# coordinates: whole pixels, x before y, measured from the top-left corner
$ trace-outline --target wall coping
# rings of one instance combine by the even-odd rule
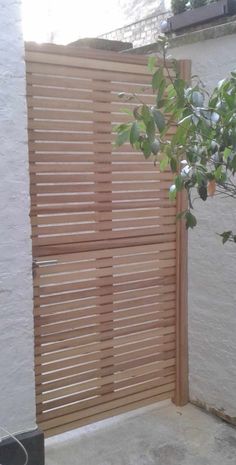
[[[186,32],[181,35],[175,36],[173,34],[169,36],[169,40],[170,48],[174,48],[186,45],[204,41],[218,38],[229,35],[236,34],[236,16],[232,16],[230,21],[226,21],[221,24],[206,25],[206,27],[201,26],[201,29],[193,30]],[[159,49],[157,42],[150,44],[135,48],[129,52],[140,54],[150,54],[154,52],[158,52]]]

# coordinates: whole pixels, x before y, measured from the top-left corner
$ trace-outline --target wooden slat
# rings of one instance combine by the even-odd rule
[[[167,372],[163,370],[163,373],[167,375],[160,378],[158,373],[151,373],[147,375],[138,376],[133,378],[129,381],[129,386],[133,386],[134,384],[139,385],[142,383],[142,387],[145,388],[149,387],[162,385],[167,383],[174,382],[175,378],[174,374],[174,370],[172,368],[172,374],[168,374]],[[63,406],[72,402],[78,402],[87,398],[98,396],[102,393],[102,388],[97,388],[91,389],[87,391],[82,391],[76,394],[69,395],[65,398],[53,399],[50,401],[44,403],[45,411],[51,408],[55,408]],[[124,382],[116,383],[116,390],[122,390],[122,395],[126,391],[125,386],[126,388],[126,381],[122,381]],[[139,386],[136,386],[132,389],[138,390]]]
[[[173,176],[170,171],[160,172],[151,159],[146,160],[127,143],[119,148],[114,146],[116,124],[130,121],[130,116],[122,110],[126,107],[132,111],[136,104],[135,99],[125,102],[117,96],[121,91],[135,93],[148,105],[155,101],[147,68],[147,58],[102,51],[51,45],[26,44],[26,58],[32,239],[35,263],[34,276],[35,359],[37,421],[47,435],[58,433],[134,408],[175,395],[176,403],[182,398],[184,379],[182,359],[186,354],[186,344],[182,345],[185,335],[181,325],[181,317],[185,319],[186,303],[183,282],[187,273],[182,261],[185,255],[184,232],[176,221],[176,214],[180,209],[180,201],[170,203],[167,192]],[[173,64],[167,63],[166,79],[174,75]],[[187,74],[187,63],[180,66],[181,75]],[[174,123],[167,136],[176,131]]]
[[[59,425],[62,420],[65,423],[67,423],[81,419],[86,416],[93,415],[104,411],[104,406],[108,410],[134,402],[138,400],[146,399],[146,398],[155,396],[164,392],[171,392],[174,388],[174,384],[170,383],[163,387],[159,387],[144,391],[140,393],[134,394],[128,396],[123,399],[107,401],[107,402],[99,406],[87,408],[85,412],[79,412],[69,413],[65,415],[60,419],[59,416]],[[43,421],[39,423],[42,428],[47,427],[47,429],[52,428],[58,425],[58,419],[52,419],[54,420],[49,420],[45,422]]]
[[[35,354],[38,355],[45,353],[51,353],[62,350],[95,343],[99,342],[101,339],[99,334],[86,335],[86,334],[82,337],[74,338],[55,342],[47,344],[35,346]],[[158,326],[154,324],[144,325],[140,325],[135,333],[135,330],[131,335],[129,329],[127,330],[111,331],[113,330],[107,332],[107,339],[112,338],[122,338],[130,335],[130,341],[136,340],[139,332],[145,333],[148,339],[150,331],[156,331],[156,334],[168,334],[171,330],[173,333],[174,322],[172,325],[166,326]],[[102,341],[106,341],[106,337]]]
[[[79,68],[71,66],[67,66],[59,64],[55,66],[54,64],[48,64],[33,62],[29,61],[27,65],[27,72],[35,74],[43,75],[60,76],[80,79],[81,78],[90,80],[91,78],[94,80],[106,80],[122,82],[128,82],[137,83],[141,85],[150,84],[150,75],[144,74],[138,74],[130,72],[122,73],[122,71],[117,72],[100,69],[94,69],[92,77],[89,76],[88,71],[85,67]]]
[[[184,224],[183,220],[178,222],[177,226],[176,237],[177,250],[176,263],[177,290],[176,299],[176,386],[174,400],[175,403],[182,406],[187,404],[189,400],[188,362],[188,326],[187,311],[188,299],[187,295],[188,275],[187,261],[188,247],[188,236],[185,224]],[[190,60],[184,60],[179,62],[179,71],[185,80],[190,82],[191,78],[191,64]],[[188,200],[185,190],[177,196],[177,211],[182,212],[188,208]]]
[[[102,396],[97,397],[89,400],[86,399],[74,404],[58,408],[52,412],[47,412],[42,414],[38,416],[38,422],[43,421],[43,422],[52,420],[52,419],[60,417],[64,415],[69,415],[70,413],[79,412],[86,408],[90,408],[113,401],[119,399],[138,393],[144,392],[153,388],[162,387],[159,392],[168,392],[173,389],[174,389],[175,385],[173,381],[173,377],[167,377],[166,382],[162,381],[160,382],[156,380],[152,381],[149,381],[149,383],[140,384],[137,386],[121,390]]]
[[[34,42],[25,42],[25,49],[26,51],[57,54],[60,60],[59,56],[62,55],[73,56],[87,58],[94,58],[103,60],[108,61],[126,63],[133,64],[139,64],[147,66],[148,62],[148,58],[144,55],[141,55],[129,53],[122,54],[112,51],[107,51],[96,49],[96,50],[85,47],[80,47],[72,45],[68,46],[51,44],[38,44]],[[166,65],[168,69],[169,68],[173,68],[173,64],[171,61],[167,61]],[[162,64],[163,60],[159,58],[158,62]]]
[[[33,86],[29,85],[27,87],[27,95],[32,96],[37,95],[37,97],[47,97],[51,99],[56,98],[63,99],[80,100],[84,100],[93,101],[94,99],[99,100],[117,102],[123,102],[127,103],[127,99],[130,94],[127,93],[127,98],[125,96],[122,100],[119,96],[119,91],[116,87],[116,92],[114,92],[110,95],[103,92],[101,90],[111,91],[111,89],[107,88],[100,89],[92,92],[91,85],[88,85],[87,81],[84,81],[84,85],[85,89],[78,89],[74,88],[70,89],[63,87],[56,87],[55,80],[50,83],[55,87],[45,87],[45,79],[43,82],[44,86],[40,86],[36,85]],[[143,95],[140,88],[134,89],[131,85],[129,91],[134,94],[135,89],[135,94],[132,100],[134,102],[139,103],[138,99],[134,97],[137,95],[141,97],[143,102],[150,104],[154,104],[154,96],[151,92],[150,87],[149,90],[150,94]],[[98,84],[99,89],[101,84]],[[109,81],[108,86],[109,88],[110,83]],[[68,84],[70,85],[70,81]]]
[[[48,54],[40,52],[36,52],[26,51],[25,58],[27,62],[34,63],[40,63],[45,64],[45,63],[57,65],[60,63],[60,66],[72,67],[90,69],[101,69],[105,71],[128,73],[147,76],[147,68],[145,65],[114,62],[110,62],[106,60],[99,60],[87,58],[73,57],[66,55],[61,55],[58,61],[58,54]]]
[[[100,342],[93,342],[84,346],[80,346],[73,348],[62,349],[58,351],[50,353],[42,353],[36,357],[36,366],[37,372],[42,373],[43,371],[41,366],[45,363],[51,363],[59,361],[78,356],[78,354],[82,357],[88,357],[93,354],[102,350],[111,350],[106,340]],[[132,352],[132,348],[137,344],[143,346],[143,341],[146,341],[147,345],[152,344],[155,339],[156,343],[169,342],[175,340],[175,336],[174,327],[164,328],[152,330],[147,333],[136,334],[135,337],[133,335],[124,336],[120,339],[118,338],[114,338],[113,351],[125,351],[128,347]]]
[[[100,345],[96,351],[96,348],[91,348],[90,352],[84,354],[80,354],[80,350],[71,350],[66,354],[66,358],[63,358],[63,355],[57,354],[58,358],[53,361],[50,360],[47,364],[47,356],[43,357],[38,357],[38,365],[36,364],[35,370],[36,374],[46,373],[78,364],[87,362],[95,360],[100,358]],[[175,342],[175,335],[173,334],[168,335],[156,337],[146,340],[145,345],[146,349],[156,347],[159,351],[163,349],[170,350],[174,349],[173,345]],[[104,349],[104,354],[110,356],[111,354],[116,355],[130,353],[134,352],[134,358],[139,350],[143,349],[143,341],[139,342],[136,342],[126,345],[110,348]]]

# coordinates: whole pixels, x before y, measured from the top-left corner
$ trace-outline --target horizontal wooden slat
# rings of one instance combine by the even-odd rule
[[[138,351],[134,354],[130,351],[124,354],[114,356],[112,353],[107,357],[101,360],[101,354],[97,359],[95,358],[84,363],[70,364],[50,372],[46,371],[43,373],[36,374],[36,384],[47,383],[53,381],[58,382],[56,381],[62,378],[72,376],[78,373],[89,371],[89,376],[91,375],[90,371],[94,369],[101,370],[102,368],[102,376],[105,376],[105,369],[115,365],[118,371],[122,370],[122,367],[132,363],[132,366],[140,366],[165,356],[165,352],[167,353],[167,357],[173,357],[175,347],[175,343],[171,343],[161,346],[161,350],[159,350],[158,346],[153,356],[153,347],[150,349],[149,347]]]
[[[140,64],[147,66],[148,62],[147,56],[140,54],[135,54],[129,53],[121,54],[114,51],[110,51],[97,49],[96,50],[85,47],[79,47],[76,45],[72,45],[68,46],[51,44],[38,44],[34,42],[25,42],[25,49],[26,51],[58,54],[58,60],[60,55],[75,56],[77,57],[102,59],[102,60],[115,62]],[[167,61],[166,64],[167,68],[173,68],[173,64],[171,61]],[[158,62],[162,64],[163,62],[162,58],[159,58]]]
[[[58,353],[56,358],[52,361],[46,354],[44,357],[37,357],[35,370],[36,374],[46,373],[78,364],[101,359],[101,346],[97,344],[97,348],[92,346],[85,354],[80,354],[80,348],[70,350],[66,353]],[[103,353],[104,357],[114,355],[125,354],[131,352],[135,358],[137,351],[143,350],[143,341],[126,344],[122,344],[121,346],[103,349]],[[169,345],[175,343],[175,335],[173,334],[151,338],[145,340],[145,348],[156,347],[159,352],[163,348],[167,350],[171,350],[175,347]]]
[[[114,400],[109,401],[99,406],[93,407],[86,409],[86,412],[78,412],[66,414],[61,420],[59,416],[59,425],[62,421],[67,423],[81,419],[87,416],[93,415],[104,411],[104,406],[108,410],[134,402],[138,400],[147,399],[148,397],[152,397],[156,395],[161,394],[164,392],[169,392],[173,391],[174,387],[173,382],[163,387],[159,387],[144,391],[140,393],[134,394],[128,396],[124,399]],[[47,429],[52,428],[58,425],[58,419],[53,419],[46,422],[40,422],[40,426],[44,429],[45,425]]]
[[[36,393],[40,394],[43,388],[46,392],[55,391],[55,389],[81,383],[88,381],[91,386],[103,386],[110,383],[123,380],[128,379],[134,375],[139,375],[152,372],[152,371],[161,369],[175,365],[173,351],[170,351],[170,354],[167,353],[150,357],[147,363],[143,360],[143,364],[139,361],[124,364],[120,364],[120,371],[115,371],[113,366],[104,368],[104,370],[100,369],[96,369],[89,371],[84,371],[79,374],[56,380],[46,383],[43,385],[36,386]]]
[[[46,430],[45,436],[48,437],[55,435],[80,427],[84,426],[93,422],[99,421],[129,411],[155,403],[163,400],[172,398],[174,391],[171,392],[157,395],[150,398],[147,398],[130,403],[101,413],[66,424],[60,422],[58,426],[50,429]]]
[[[73,65],[74,63],[73,59],[71,65],[67,66],[60,63],[60,62],[56,65],[49,63],[44,63],[36,60],[33,62],[28,61],[27,66],[27,72],[35,74],[44,75],[59,76],[75,78],[79,79],[79,78],[91,80],[100,80],[120,82],[127,82],[138,83],[143,85],[148,84],[150,85],[150,76],[145,71],[145,67],[143,67],[143,74],[134,73],[129,71],[123,73],[122,70],[116,71],[112,70],[113,63],[111,63],[111,70],[95,69],[93,71],[93,75],[89,77],[88,70],[86,67],[79,68]]]
[[[153,235],[142,237],[131,237],[115,239],[106,240],[102,240],[95,242],[80,242],[72,244],[65,244],[51,245],[43,246],[43,248],[39,246],[33,245],[33,249],[35,256],[39,258],[44,257],[55,256],[55,254],[66,254],[90,251],[97,250],[103,250],[106,248],[125,247],[123,248],[130,247],[132,244],[136,246],[147,244],[163,244],[169,242],[173,242],[177,234],[173,233],[172,234],[160,235]]]
[[[78,100],[98,101],[119,102],[119,103],[124,102],[123,104],[128,104],[127,100],[129,96],[133,95],[132,102],[136,102],[136,104],[140,104],[139,95],[144,103],[150,104],[154,104],[155,100],[155,97],[151,91],[149,86],[149,94],[144,94],[139,88],[135,89],[133,86],[128,89],[131,93],[127,93],[127,97],[120,98],[118,89],[110,95],[111,94],[107,92],[108,88],[104,86],[103,90],[98,90],[94,91],[91,87],[91,84],[86,81],[84,83],[85,89],[81,88],[81,89],[60,87],[60,80],[58,83],[60,88],[56,87],[55,79],[51,84],[55,87],[45,87],[45,80],[43,80],[44,86],[32,85],[27,85],[27,95],[31,97],[37,96],[37,97],[47,97],[51,99],[55,98],[60,99],[70,99],[75,101]],[[100,83],[96,88],[100,86]],[[138,98],[135,98],[136,94]],[[68,84],[70,85],[70,81]]]
[[[80,355],[81,357],[88,358],[95,352],[104,353],[108,350],[111,350],[111,346],[110,341],[100,341],[98,342],[93,342],[83,346],[79,345],[73,348],[61,349],[57,351],[49,353],[45,352],[36,356],[36,362],[37,372],[42,373],[41,364],[47,363],[51,363],[63,360]],[[169,342],[175,340],[174,327],[167,327],[155,329],[144,333],[135,334],[135,335],[122,336],[122,338],[115,338],[112,345],[112,351],[124,352],[127,348],[131,350],[137,344],[142,347],[144,343],[148,345],[152,345],[154,340],[157,343]]]
[[[130,116],[123,111],[125,107],[132,111],[140,98],[147,104],[155,104],[146,57],[62,46],[26,44],[26,59],[32,239],[35,262],[34,277],[35,358],[37,416],[38,423],[48,435],[56,433],[171,396],[175,390],[176,347],[176,203],[168,200],[168,191],[174,175],[169,171],[160,172],[159,166],[154,167],[153,159],[146,160],[127,143],[118,148],[114,146],[116,124],[130,121]],[[138,97],[126,102],[119,97],[119,92],[135,93]],[[166,80],[174,74],[172,63],[167,62]],[[173,134],[176,129],[174,123],[167,135]]]
[[[35,354],[39,355],[44,353],[47,354],[53,353],[61,350],[73,348],[80,346],[86,346],[86,345],[100,342],[109,341],[108,346],[112,345],[111,344],[111,339],[115,338],[119,338],[119,341],[122,342],[121,338],[130,336],[130,341],[136,341],[140,330],[144,337],[144,333],[147,339],[153,330],[156,334],[168,334],[173,331],[174,325],[170,326],[158,326],[150,324],[145,326],[141,325],[138,329],[139,331],[133,332],[131,335],[129,329],[128,331],[120,330],[115,332],[113,331],[107,331],[100,338],[98,334],[86,335],[86,333],[84,337],[65,340],[42,345],[35,345]]]
[[[57,54],[49,53],[51,54],[39,52],[26,51],[25,58],[27,62],[34,63],[32,62],[45,64],[46,63],[58,65],[58,61],[61,66],[70,66],[78,68],[79,70],[83,68],[96,70],[100,68],[105,71],[128,73],[147,76],[147,68],[145,65],[114,62],[110,62],[106,60],[98,60],[95,58],[92,59],[88,58],[82,58],[74,56],[73,57],[66,55],[61,55],[59,60]]]
[[[162,378],[159,376],[160,372],[135,377],[129,380],[129,386],[137,385],[133,388],[134,392],[139,390],[139,386],[141,385],[141,390],[149,387],[155,386],[159,386],[170,383],[175,381],[174,369],[171,374],[166,373],[163,369],[163,373],[167,374],[167,376],[163,376]],[[45,411],[53,408],[62,407],[70,403],[74,402],[78,402],[87,398],[98,396],[102,395],[102,388],[101,387],[79,392],[76,394],[72,394],[68,396],[52,400],[44,403],[44,407]],[[125,396],[127,393],[126,389],[126,381],[115,384],[117,390],[121,390],[121,397],[122,397],[123,392]]]
[[[49,225],[51,226],[60,224],[79,223],[86,222],[84,223],[95,222],[100,221],[101,224],[107,221],[123,221],[131,219],[136,220],[143,219],[158,218],[164,221],[165,216],[166,217],[171,219],[175,219],[175,215],[176,211],[175,207],[164,208],[164,209],[158,207],[156,208],[151,208],[143,210],[139,209],[128,211],[118,211],[98,213],[97,212],[89,213],[61,214],[38,216],[31,219],[32,226],[43,226],[45,227]]]
[[[38,421],[47,421],[72,413],[81,411],[85,408],[91,408],[109,402],[113,400],[120,399],[132,395],[146,391],[161,386],[163,386],[160,391],[167,392],[175,388],[173,377],[167,377],[166,382],[163,378],[161,381],[155,380],[148,383],[139,384],[138,386],[132,386],[125,389],[120,390],[110,394],[102,395],[96,397],[92,399],[86,399],[72,405],[66,405],[56,409],[52,412],[46,412],[38,416]]]

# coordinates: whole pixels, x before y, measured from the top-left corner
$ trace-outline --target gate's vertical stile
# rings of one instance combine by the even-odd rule
[[[121,102],[118,96],[120,92],[137,93],[146,104],[153,104],[154,98],[147,68],[147,57],[63,46],[26,44],[27,95],[29,135],[32,239],[34,260],[39,263],[34,277],[35,357],[37,420],[47,437],[161,400],[175,398],[177,403],[182,403],[187,384],[186,357],[186,330],[183,323],[186,312],[186,260],[185,232],[176,220],[177,209],[184,208],[179,197],[177,205],[167,198],[173,175],[168,170],[163,173],[128,144],[112,150],[113,124],[127,123],[131,117],[124,112],[124,106],[133,111],[135,102]],[[187,67],[181,62],[181,76],[186,77]],[[169,73],[174,73],[169,63]]]
[[[182,406],[188,403],[189,397],[188,364],[188,316],[187,312],[188,306],[188,298],[187,294],[188,290],[188,270],[187,266],[188,248],[188,236],[184,220],[177,221],[176,244],[176,249],[177,253],[176,260],[176,329],[176,386],[174,400],[176,405]],[[178,66],[180,77],[188,81],[191,79],[191,60],[179,60]],[[177,213],[184,211],[188,208],[188,199],[185,191],[177,194]]]
[[[35,364],[35,374],[36,390],[37,388],[37,375],[41,375],[42,369],[41,371],[42,364],[41,355],[37,355],[36,352],[36,348],[38,340],[40,336],[40,334],[36,334],[36,327],[38,330],[41,326],[40,321],[40,316],[37,312],[37,306],[34,306],[34,314],[35,344],[35,361],[37,356],[37,364]],[[33,264],[33,279],[34,283],[33,290],[34,302],[36,302],[40,295],[39,286],[39,267],[36,261],[34,261]],[[37,416],[42,414],[43,410],[43,406],[41,401],[37,400],[36,401],[36,414]],[[32,230],[33,232],[33,227]]]
[[[40,389],[37,385],[37,380],[36,376],[41,375],[42,367],[42,362],[40,353],[37,355],[37,346],[40,346],[39,338],[41,337],[39,332],[41,327],[40,316],[38,312],[37,302],[40,296],[39,281],[39,269],[37,261],[35,257],[34,250],[34,246],[32,252],[33,260],[32,266],[33,274],[33,288],[34,310],[34,349],[35,361],[37,356],[37,364],[35,363],[35,379],[36,389]],[[34,188],[30,182],[30,187],[31,209],[30,214],[32,237],[32,242],[33,244],[37,220],[37,203],[35,199],[35,193]],[[33,119],[30,119],[28,126],[28,140],[30,144],[35,138],[35,131],[32,126]],[[35,151],[29,148],[30,175],[32,180],[34,169],[31,173],[32,168],[36,163],[34,159],[35,155]],[[42,402],[37,399],[36,402],[36,416],[41,415],[43,411],[43,407]],[[31,85],[30,80],[27,84],[27,93],[32,99],[33,95],[32,84]]]
[[[93,122],[94,134],[98,136],[96,144],[95,159],[96,157],[95,165],[96,185],[95,190],[98,197],[101,195],[103,199],[96,201],[98,220],[98,232],[112,231],[112,181],[111,177],[112,173],[112,132],[111,115],[109,111],[104,111],[102,106],[111,103],[111,98],[110,81],[105,80],[93,80],[93,87],[94,101],[99,105],[99,109],[93,113],[99,114],[103,121]],[[113,278],[112,257],[108,252],[108,255],[101,258],[97,258],[97,269],[102,270],[102,274],[98,276],[97,285],[99,292],[96,298],[96,304],[99,314],[99,323],[101,338],[100,362],[101,372],[100,374],[102,381],[109,370],[109,374],[113,375],[113,334],[111,335],[113,328]],[[114,384],[110,382],[107,384],[102,384],[99,391],[102,396],[114,391]],[[104,341],[108,342],[105,349],[101,348]],[[102,155],[102,162],[98,159]],[[105,329],[108,324],[110,329]],[[107,151],[104,153],[104,145]],[[104,259],[108,264],[104,265]],[[107,366],[107,360],[111,363]]]

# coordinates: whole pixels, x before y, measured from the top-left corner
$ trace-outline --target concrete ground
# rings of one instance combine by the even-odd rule
[[[214,417],[189,404],[183,408],[177,408],[168,402],[157,404],[90,425],[46,440],[46,465],[190,465],[236,465],[236,429]]]

